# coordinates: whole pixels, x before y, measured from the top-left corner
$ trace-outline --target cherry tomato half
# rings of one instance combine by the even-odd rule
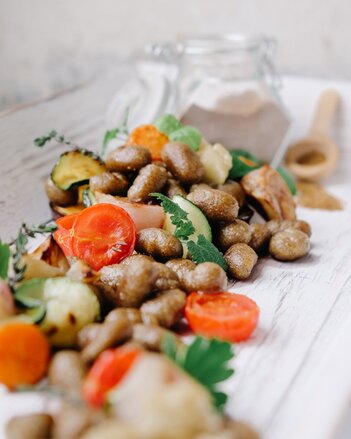
[[[78,214],[71,214],[73,215],[68,215],[57,219],[56,222],[58,229],[54,232],[53,236],[55,240],[58,244],[64,253],[66,257],[74,256],[72,246],[72,242],[73,228]]]
[[[88,373],[83,383],[83,398],[91,405],[98,408],[104,404],[106,395],[107,392],[119,383],[142,352],[143,351],[133,348],[124,346],[116,349],[108,349],[101,353]]]
[[[134,222],[125,210],[112,204],[97,204],[83,210],[78,215],[73,228],[72,246],[75,256],[84,261],[95,270],[100,270],[103,266],[118,263],[127,256],[131,255],[134,249],[136,235]]]
[[[257,325],[259,314],[259,308],[255,302],[249,298],[243,295],[228,292],[208,293],[201,293],[193,292],[188,296],[185,310],[185,314],[190,327],[196,333],[208,337],[213,337],[228,341],[235,342],[246,340],[252,333]]]

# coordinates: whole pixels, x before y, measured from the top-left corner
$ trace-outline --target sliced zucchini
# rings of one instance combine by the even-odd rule
[[[15,295],[16,301],[25,308],[24,315],[29,316],[38,323],[41,329],[48,337],[53,345],[61,347],[75,346],[77,334],[82,327],[97,320],[100,313],[100,306],[97,298],[91,287],[82,282],[65,277],[60,278],[32,279],[23,283],[16,291]],[[46,311],[42,317],[40,313],[40,309]]]
[[[44,318],[46,314],[46,307],[44,302],[38,297],[34,294],[37,290],[41,290],[43,282],[45,282],[45,279],[34,279],[34,282],[26,282],[24,283],[16,289],[15,298],[17,303],[21,309],[21,314],[27,318],[33,323],[39,324]]]
[[[97,155],[89,151],[82,149],[78,149],[66,152],[62,154],[53,169],[51,175],[52,180],[57,187],[63,190],[67,190],[77,186],[87,184],[92,176],[100,174],[107,171],[106,167]]]
[[[171,200],[178,205],[181,209],[188,213],[188,218],[192,223],[195,229],[195,232],[189,236],[189,239],[197,242],[198,236],[202,235],[211,242],[212,240],[212,233],[210,225],[207,219],[200,209],[191,202],[185,198],[179,195],[175,195]],[[173,234],[175,230],[175,226],[171,223],[170,214],[167,213],[163,228],[169,232]],[[187,247],[183,242],[183,257],[187,257],[188,253]]]

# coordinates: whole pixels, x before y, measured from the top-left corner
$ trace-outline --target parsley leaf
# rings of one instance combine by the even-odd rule
[[[176,342],[173,337],[166,337],[163,343],[162,348],[163,353],[172,361],[204,386],[210,393],[213,399],[213,403],[219,410],[223,410],[228,397],[225,393],[218,391],[217,384],[226,380],[235,372],[230,368],[228,364],[234,356],[231,343],[213,339],[209,340],[202,337],[197,336],[189,346],[177,346]]]
[[[214,262],[220,266],[226,271],[228,267],[222,253],[218,250],[216,246],[207,239],[206,239],[204,235],[199,235],[196,243],[191,240],[187,242],[187,246],[191,255],[193,261],[198,264],[204,262]]]
[[[155,197],[160,201],[163,208],[165,212],[170,214],[170,219],[173,225],[177,226],[173,235],[182,240],[187,241],[189,236],[190,236],[196,231],[192,223],[188,218],[188,213],[182,209],[175,203],[166,196],[162,194],[158,193],[151,193],[148,195]]]
[[[10,248],[8,244],[4,243],[1,242],[1,239],[0,242],[0,278],[6,280],[8,275],[9,262],[10,258]]]

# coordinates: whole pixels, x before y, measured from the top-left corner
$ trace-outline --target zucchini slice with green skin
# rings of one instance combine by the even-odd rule
[[[183,197],[179,195],[175,195],[171,200],[178,205],[181,209],[188,213],[188,218],[192,223],[195,229],[195,232],[189,236],[189,240],[197,241],[199,235],[203,235],[207,240],[212,241],[212,233],[210,225],[207,219],[200,209],[196,206],[190,201]],[[170,214],[167,213],[163,228],[169,232],[173,234],[175,230],[176,226],[171,223]],[[183,257],[187,257],[188,251],[187,247],[183,242],[183,248],[184,252]]]
[[[88,324],[92,323],[98,319],[100,314],[100,306],[97,298],[92,288],[88,285],[82,282],[65,277],[59,277],[55,278],[41,278],[31,279],[21,284],[16,290],[15,295],[17,302],[26,308],[22,316],[28,317],[32,316],[33,322],[38,324],[40,328],[48,337],[53,345],[60,347],[69,347],[75,345],[77,334],[81,328]],[[40,313],[38,309],[45,310],[44,314],[40,319]],[[34,310],[37,310],[38,315],[33,318]]]
[[[89,178],[107,171],[106,167],[97,155],[85,149],[75,149],[75,150],[64,152],[60,157],[53,169],[51,175],[52,180],[57,187],[63,190],[68,190],[74,187],[83,185],[89,183]]]
[[[38,324],[45,318],[46,312],[46,307],[43,301],[36,297],[36,294],[31,294],[36,291],[42,287],[41,285],[44,279],[35,279],[35,282],[30,283],[26,282],[16,289],[15,298],[18,305],[23,308],[21,314],[25,316],[30,322]]]

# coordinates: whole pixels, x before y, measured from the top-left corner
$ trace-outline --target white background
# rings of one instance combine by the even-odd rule
[[[125,56],[148,41],[171,40],[183,34],[192,33],[236,32],[263,33],[275,36],[279,41],[279,64],[284,72],[335,78],[351,78],[351,0],[123,0],[0,0],[0,109],[15,103],[35,98],[80,81],[100,71],[105,70],[117,62],[119,56]]]

